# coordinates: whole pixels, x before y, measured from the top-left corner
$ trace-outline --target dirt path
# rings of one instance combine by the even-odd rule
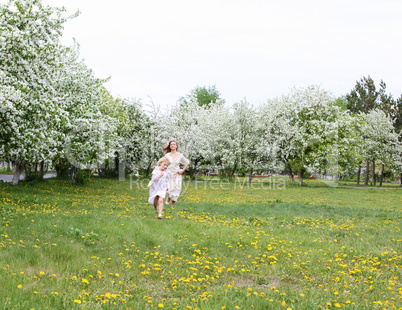
[[[402,189],[402,187],[359,187],[355,186],[357,187],[351,186],[338,186],[339,188],[343,188],[360,189],[373,189],[377,190],[394,189]]]
[[[7,182],[11,182],[13,177],[13,174],[0,174],[0,181]],[[49,178],[56,177],[56,173],[46,173],[44,176],[44,178]],[[20,180],[23,180],[25,176],[23,173],[20,178]]]

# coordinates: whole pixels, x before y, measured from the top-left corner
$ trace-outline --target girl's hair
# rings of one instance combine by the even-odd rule
[[[163,152],[166,153],[171,152],[170,144],[173,142],[175,142],[177,146],[176,150],[178,151],[179,146],[178,145],[177,141],[173,140],[169,141],[169,143],[163,148]]]
[[[158,160],[160,161],[158,161],[157,166],[159,166],[163,163],[165,162],[166,163],[169,165],[170,165],[170,163],[169,159],[168,159],[165,157],[162,158]]]

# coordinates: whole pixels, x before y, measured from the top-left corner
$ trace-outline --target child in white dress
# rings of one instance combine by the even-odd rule
[[[163,201],[167,192],[168,186],[169,175],[166,170],[170,163],[168,159],[164,157],[159,160],[157,166],[152,173],[152,178],[148,186],[150,187],[149,192],[149,198],[148,202],[154,205],[155,212],[159,213],[158,215],[158,219],[162,219],[163,207]],[[159,205],[159,208],[156,207]]]

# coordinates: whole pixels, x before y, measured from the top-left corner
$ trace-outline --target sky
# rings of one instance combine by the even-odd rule
[[[82,14],[66,23],[62,43],[72,46],[73,38],[80,44],[81,56],[98,77],[112,77],[105,85],[113,96],[141,99],[145,103],[151,100],[158,106],[167,107],[175,105],[180,96],[184,96],[197,86],[215,85],[229,105],[245,99],[256,107],[271,98],[288,93],[293,86],[302,87],[312,84],[319,85],[336,97],[350,92],[361,77],[370,75],[378,86],[381,79],[386,83],[388,92],[398,98],[402,92],[402,1],[396,0],[373,1],[369,0],[307,0],[303,1],[237,0],[114,0],[43,0],[43,2],[56,6],[65,6],[69,15],[79,10]]]

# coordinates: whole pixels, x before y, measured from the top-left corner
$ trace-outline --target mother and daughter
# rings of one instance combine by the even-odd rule
[[[163,207],[163,201],[166,196],[166,204],[174,205],[180,195],[182,183],[182,176],[190,163],[182,154],[178,152],[178,143],[172,139],[163,150],[166,155],[159,160],[157,165],[152,173],[152,178],[149,184],[150,187],[149,192],[149,203],[154,205],[155,212],[158,213],[158,219],[162,219]],[[183,169],[180,169],[180,164],[184,165]]]

